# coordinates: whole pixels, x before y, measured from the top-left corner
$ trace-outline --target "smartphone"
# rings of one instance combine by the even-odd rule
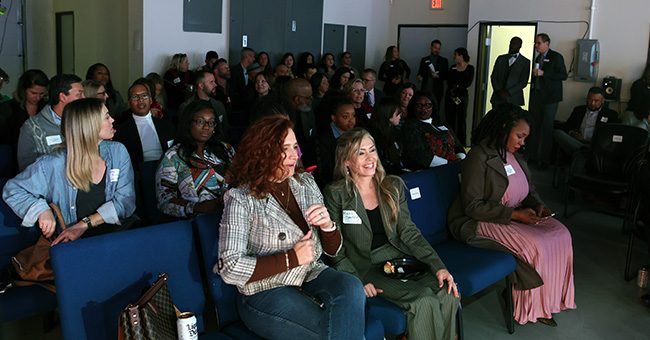
[[[552,213],[548,215],[541,218],[541,220],[545,220],[551,217],[553,217],[557,214],[554,212],[552,212]]]

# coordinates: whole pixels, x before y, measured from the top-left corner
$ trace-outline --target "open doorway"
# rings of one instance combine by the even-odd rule
[[[479,35],[479,49],[477,79],[477,88],[475,102],[476,107],[473,127],[476,127],[481,119],[492,107],[490,101],[493,91],[490,81],[490,78],[497,56],[508,53],[509,43],[512,37],[517,36],[522,39],[522,47],[519,53],[530,60],[534,60],[534,42],[537,26],[535,23],[481,23]],[[530,81],[524,89],[524,104],[523,108],[528,109]]]
[[[60,12],[56,13],[56,41],[57,63],[57,74],[75,74],[75,66],[74,23],[74,13],[70,11],[71,12]]]

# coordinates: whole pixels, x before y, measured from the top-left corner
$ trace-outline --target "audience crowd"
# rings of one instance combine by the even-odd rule
[[[409,339],[454,339],[459,294],[453,276],[410,218],[402,180],[395,175],[463,161],[461,193],[448,214],[452,236],[471,245],[507,251],[517,258],[513,316],[518,323],[539,322],[555,326],[553,314],[574,307],[572,236],[543,203],[532,185],[527,157],[542,167],[549,164],[552,140],[567,156],[588,147],[592,136],[601,126],[622,121],[617,112],[606,108],[602,88],[590,88],[585,105],[575,108],[568,121],[554,131],[552,127],[567,72],[562,55],[549,48],[550,36],[537,34],[535,65],[519,54],[521,39],[512,37],[509,53],[498,57],[491,75],[493,108],[466,140],[469,91],[476,73],[465,47],[455,48],[450,62],[440,54],[442,41],[432,40],[429,55],[423,57],[411,82],[411,69],[395,46],[389,46],[379,70],[353,68],[352,53],[324,53],[318,62],[311,52],[283,54],[275,66],[269,53],[246,47],[230,62],[211,50],[205,54],[205,64],[191,69],[187,54],[174,53],[167,69],[133,81],[124,98],[114,87],[108,66],[98,62],[88,68],[85,81],[73,74],[58,74],[49,79],[41,70],[28,70],[19,78],[13,97],[0,103],[0,143],[11,146],[19,173],[4,186],[3,198],[22,220],[23,227],[39,226],[45,236],[56,235],[54,244],[151,223],[133,213],[148,189],[156,192],[155,206],[169,218],[190,218],[202,213],[221,212],[219,258],[214,270],[237,289],[240,318],[254,333],[271,338],[313,338],[362,339],[365,297],[382,296],[406,310]],[[649,70],[633,85],[628,124],[650,130]],[[386,277],[379,269],[388,260],[399,257],[413,257],[431,269],[423,277],[405,282]],[[141,188],[144,164],[156,164],[155,188]],[[48,203],[57,203],[69,228],[60,232]],[[531,114],[518,107],[524,104],[522,90],[531,78]],[[314,308],[305,296],[327,296],[322,308]]]

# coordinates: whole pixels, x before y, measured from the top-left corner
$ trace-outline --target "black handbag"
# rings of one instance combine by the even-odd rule
[[[177,329],[176,325],[177,317],[177,312],[170,295],[167,285],[168,277],[166,273],[161,273],[155,283],[142,296],[135,304],[130,304],[120,313],[119,328],[119,332],[118,336],[120,340],[158,340],[177,339]]]

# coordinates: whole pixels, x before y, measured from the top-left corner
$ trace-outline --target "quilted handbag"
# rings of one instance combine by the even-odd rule
[[[161,273],[156,281],[141,297],[135,304],[130,304],[120,313],[119,328],[119,333],[118,335],[120,340],[160,340],[177,339],[177,328],[176,326],[177,316],[175,307],[170,296],[167,284],[168,277],[166,273]]]

